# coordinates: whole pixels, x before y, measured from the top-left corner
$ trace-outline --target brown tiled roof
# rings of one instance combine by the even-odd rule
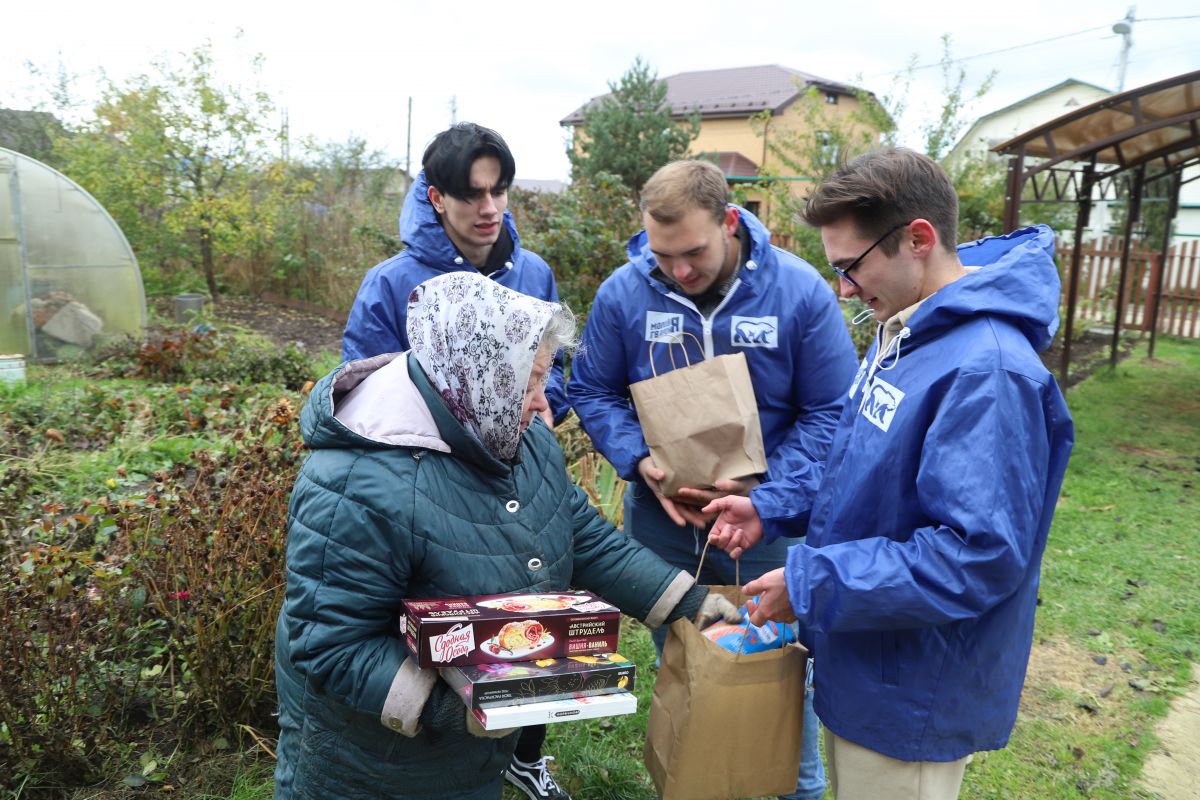
[[[741,153],[734,151],[718,151],[698,154],[697,158],[706,159],[714,161],[726,177],[750,177],[758,175],[758,168],[756,163]]]
[[[844,95],[851,95],[857,90],[849,85],[777,65],[756,66],[680,73],[662,79],[668,84],[667,102],[676,118],[698,112],[702,118],[744,117],[766,110],[778,113],[810,86]],[[563,125],[573,125],[582,121],[582,112],[588,106],[609,97],[608,93],[595,97],[559,121]]]

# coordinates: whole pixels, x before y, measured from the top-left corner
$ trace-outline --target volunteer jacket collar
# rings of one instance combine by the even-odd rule
[[[1049,346],[1058,327],[1058,299],[1062,290],[1054,260],[1054,234],[1047,226],[1039,225],[1005,235],[958,246],[958,255],[968,274],[948,284],[927,298],[901,311],[879,327],[870,360],[869,379],[877,372],[896,368],[905,347],[914,347],[935,338],[943,331],[970,317],[988,315],[1006,319],[1022,332],[1035,350],[1040,352]]]
[[[750,247],[749,257],[744,267],[733,277],[743,285],[754,287],[756,269],[768,261],[770,249],[770,233],[758,218],[739,206],[730,204],[739,211],[739,222],[743,234],[749,237]],[[658,277],[655,273],[659,268],[656,260],[650,248],[644,228],[632,237],[627,246],[627,255],[634,268],[654,287],[663,294],[679,293],[678,289]]]
[[[514,219],[506,208],[502,218],[502,236],[495,246],[503,248],[511,241],[511,247],[504,261],[495,266],[491,257],[487,265],[472,265],[458,250],[448,237],[428,196],[429,185],[423,169],[418,174],[408,192],[400,216],[400,231],[401,239],[416,258],[432,268],[447,271],[477,267],[485,274],[494,277],[495,273],[510,268],[519,261],[520,242]]]
[[[900,331],[909,330],[914,346],[969,318],[982,315],[1004,318],[1019,329],[1037,352],[1049,347],[1058,326],[1058,304],[1062,285],[1054,261],[1054,232],[1043,224],[1006,234],[959,246],[957,255],[969,273],[943,287],[919,304]]]

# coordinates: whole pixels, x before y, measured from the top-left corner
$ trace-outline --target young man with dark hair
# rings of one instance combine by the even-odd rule
[[[423,153],[422,167],[406,197],[400,216],[400,233],[406,249],[372,268],[364,278],[348,318],[343,338],[343,360],[352,360],[408,350],[407,313],[410,294],[417,285],[440,274],[456,271],[477,271],[511,289],[542,300],[559,301],[553,272],[541,257],[521,247],[514,220],[507,208],[507,193],[515,174],[515,161],[505,141],[493,130],[465,121],[438,134]],[[556,784],[541,753],[546,731],[545,724],[524,728],[505,778],[533,800],[570,800],[569,795]],[[570,412],[563,383],[563,358],[557,355],[544,389],[550,408],[540,416],[551,427]]]
[[[817,713],[824,725],[831,781],[838,800],[948,800],[956,797],[971,753],[1005,746],[1015,720],[1032,638],[1041,557],[1073,441],[1073,425],[1058,385],[1037,356],[1056,333],[1060,283],[1053,259],[1054,234],[1042,225],[956,247],[957,199],[948,177],[935,162],[910,150],[894,149],[864,155],[839,168],[810,198],[804,217],[820,229],[825,251],[845,295],[861,297],[879,324],[878,337],[850,387],[818,491],[799,479],[784,479],[777,488],[797,495],[795,515],[740,497],[719,498],[704,510],[720,513],[709,539],[736,558],[757,543],[807,533],[806,542],[789,547],[786,565],[745,586],[747,594],[762,595],[751,620],[797,621],[814,654]]]
[[[640,197],[645,229],[633,237],[628,248],[629,261],[601,284],[585,327],[582,346],[575,358],[569,392],[576,413],[595,446],[630,484],[625,495],[624,530],[674,566],[695,572],[709,519],[698,508],[714,498],[728,494],[753,496],[770,508],[782,498],[759,481],[791,475],[816,485],[854,367],[854,352],[835,294],[811,265],[770,243],[771,232],[749,212],[729,202],[725,176],[711,161],[687,160],[664,165],[646,184]],[[681,345],[693,360],[735,353],[745,354],[756,398],[768,465],[768,475],[717,482],[716,487],[684,487],[673,497],[664,496],[659,483],[665,475],[653,461],[630,399],[629,385],[655,375],[648,348],[655,347],[658,369],[671,369],[664,349],[673,348],[682,366]],[[758,550],[741,560],[740,571],[728,555],[710,549],[700,578],[702,583],[729,584],[770,571],[784,564],[786,545],[782,542]],[[822,797],[825,786],[810,698],[807,706],[804,749],[796,792],[788,797],[804,800]],[[686,415],[691,398],[679,397],[679,412]],[[655,644],[661,654],[666,631],[655,633]]]
[[[409,294],[417,284],[443,273],[460,270],[477,271],[518,292],[557,303],[558,295],[553,273],[542,257],[522,248],[511,213],[507,210],[508,192],[515,174],[515,161],[507,145],[496,131],[464,121],[438,134],[423,153],[423,168],[410,188],[400,215],[400,235],[407,248],[372,268],[364,278],[349,315],[343,338],[343,360],[348,360],[407,350],[406,317]],[[562,356],[557,357],[546,387],[551,410],[543,417],[549,425],[564,418],[569,410],[563,383]]]

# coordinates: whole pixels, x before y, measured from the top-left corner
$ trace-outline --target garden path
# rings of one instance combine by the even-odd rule
[[[1147,760],[1143,768],[1143,780],[1145,787],[1165,800],[1200,800],[1200,666],[1193,664],[1191,691],[1173,701],[1168,717],[1161,722],[1156,731],[1160,741],[1159,747]]]

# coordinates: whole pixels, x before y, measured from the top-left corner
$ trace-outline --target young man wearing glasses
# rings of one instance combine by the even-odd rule
[[[824,724],[831,779],[837,799],[947,800],[956,796],[971,753],[1006,746],[1016,715],[1031,643],[1042,553],[1073,440],[1073,426],[1058,385],[1037,356],[1056,333],[1060,283],[1053,259],[1054,233],[1041,225],[955,248],[958,198],[938,164],[912,151],[896,149],[864,155],[837,170],[810,198],[804,217],[820,229],[827,256],[846,296],[858,296],[871,308],[880,330],[851,387],[816,498],[796,515],[780,515],[745,498],[719,498],[704,510],[720,513],[709,540],[736,556],[758,543],[807,532],[806,542],[789,548],[786,566],[746,585],[745,592],[762,596],[751,620],[798,621],[814,654],[817,714]],[[792,492],[808,492],[802,481],[789,481]]]
[[[794,513],[797,496],[767,495],[758,480],[788,475],[815,488],[854,368],[854,351],[835,296],[813,266],[770,244],[771,233],[750,212],[729,203],[725,175],[709,161],[687,160],[664,165],[642,188],[641,203],[645,228],[629,241],[629,262],[616,270],[599,288],[573,365],[568,394],[583,426],[597,448],[630,484],[625,496],[624,530],[675,567],[695,572],[710,518],[698,509],[714,498],[729,493],[754,496],[764,507],[783,500],[789,504],[778,513]],[[671,369],[668,348],[682,367],[681,346],[693,360],[734,353],[745,354],[757,401],[769,474],[719,482],[716,487],[690,487],[669,498],[659,490],[663,474],[652,459],[630,398],[629,384],[654,376],[650,348],[655,341],[654,356],[659,371]],[[786,541],[761,548],[740,562],[740,573],[728,556],[713,549],[707,553],[700,582],[725,584],[756,577],[785,563]],[[818,749],[816,719],[809,706],[796,799],[821,798],[825,785]],[[688,414],[691,398],[679,397],[679,413]],[[661,654],[665,629],[654,641]]]

